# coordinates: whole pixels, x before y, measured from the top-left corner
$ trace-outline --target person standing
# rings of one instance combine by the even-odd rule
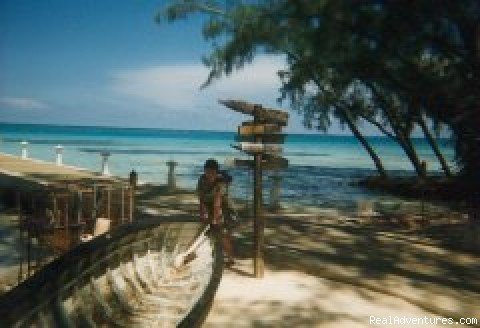
[[[212,229],[218,230],[221,234],[224,253],[227,258],[226,265],[230,266],[234,264],[231,230],[229,226],[225,224],[225,214],[226,210],[223,205],[228,204],[227,197],[228,197],[227,190],[227,182],[222,174],[220,174],[218,162],[214,159],[208,159],[204,165],[204,172],[199,178],[197,185],[197,192],[199,200],[200,221],[206,224],[211,224]]]

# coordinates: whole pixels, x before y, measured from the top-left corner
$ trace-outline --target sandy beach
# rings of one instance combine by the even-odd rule
[[[81,7],[73,1],[0,1],[0,315],[0,326],[85,327],[208,327],[435,327],[480,325],[480,0],[444,1],[348,1],[328,0],[294,1],[215,1],[205,0],[131,1],[91,1]]]
[[[455,224],[412,229],[403,225],[386,224],[372,219],[349,216],[319,208],[301,208],[292,206],[285,208],[278,213],[266,215],[266,273],[263,279],[253,278],[251,254],[252,240],[250,223],[244,223],[235,233],[236,252],[239,259],[233,267],[225,270],[213,307],[205,323],[206,327],[277,327],[303,326],[308,327],[368,327],[370,316],[381,317],[395,316],[418,317],[451,317],[457,320],[463,317],[480,317],[478,302],[480,291],[480,261],[475,253],[457,249],[463,245],[458,238],[468,227],[461,229]],[[173,193],[164,193],[160,187],[154,193],[151,189],[140,196],[139,206],[149,213],[170,216],[185,214],[195,215],[197,203],[193,193],[186,191]]]
[[[480,262],[477,254],[464,250],[455,249],[443,229],[454,231],[455,225],[411,229],[401,225],[386,224],[372,218],[363,218],[345,215],[333,210],[285,206],[277,213],[266,213],[265,253],[266,270],[264,279],[253,278],[253,267],[251,258],[252,238],[252,228],[247,216],[243,212],[243,221],[234,234],[237,261],[233,267],[225,269],[214,303],[205,323],[205,327],[290,327],[294,326],[317,327],[369,327],[371,317],[444,317],[458,320],[463,317],[480,317],[478,302],[480,291]],[[152,216],[174,217],[188,215],[196,216],[197,200],[193,192],[186,190],[169,191],[164,186],[147,186],[140,187],[138,194],[138,219],[147,220]],[[14,215],[2,214],[2,247],[1,262],[2,287],[5,291],[16,281],[18,270],[18,250]]]

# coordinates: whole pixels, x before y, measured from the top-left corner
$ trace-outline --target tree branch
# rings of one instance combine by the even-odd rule
[[[361,115],[361,117],[369,123],[373,125],[377,128],[384,134],[390,138],[396,141],[398,141],[398,138],[392,133],[387,130],[381,123],[374,119],[370,116],[366,115]]]

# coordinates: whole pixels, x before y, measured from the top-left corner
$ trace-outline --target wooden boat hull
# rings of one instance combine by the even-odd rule
[[[201,223],[188,221],[172,221],[150,218],[131,225],[120,227],[112,233],[103,235],[85,244],[81,244],[46,266],[34,275],[0,298],[0,327],[7,327],[186,327],[193,327],[201,325],[208,311],[219,283],[222,272],[222,252],[219,237],[212,233],[197,250],[197,257],[187,264],[179,268],[173,267],[173,261],[178,254],[186,250],[204,228]]]

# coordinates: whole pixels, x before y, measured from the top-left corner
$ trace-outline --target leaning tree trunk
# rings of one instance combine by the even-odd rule
[[[384,107],[384,111],[391,127],[394,133],[397,137],[397,141],[404,151],[407,157],[408,157],[418,176],[422,178],[426,176],[426,171],[422,166],[421,162],[411,140],[409,135],[404,130],[394,116],[394,115],[389,108],[387,103],[383,101]]]
[[[418,123],[422,130],[428,142],[435,154],[444,172],[445,176],[449,177],[453,176],[452,175],[450,168],[441,151],[436,140],[433,136],[428,127],[423,117],[424,116],[419,115]]]
[[[371,145],[361,133],[358,128],[353,119],[350,112],[346,109],[342,108],[338,108],[344,118],[345,122],[356,138],[362,145],[368,153],[372,159],[377,170],[379,174],[382,178],[386,178],[387,174],[385,169],[379,157]]]
[[[418,176],[422,178],[426,177],[426,171],[423,167],[419,157],[416,151],[409,135],[403,131],[402,127],[399,126],[391,115],[387,114],[388,119],[392,128],[392,129],[397,137],[398,142],[404,151],[406,155],[409,159],[414,169]],[[385,112],[390,112],[387,108]]]
[[[423,167],[419,157],[415,149],[410,137],[406,133],[400,132],[398,133],[402,135],[399,139],[401,144],[407,156],[410,160],[416,172],[419,177],[426,177],[427,172],[426,171]]]
[[[402,148],[410,161],[414,169],[418,176],[422,178],[426,176],[426,170],[423,169],[421,162],[411,140],[409,135],[404,130],[398,122],[391,110],[390,111],[388,100],[387,102],[374,85],[370,83],[366,83],[370,88],[374,94],[376,98],[380,101],[383,106],[385,115],[391,127],[393,132],[397,138],[396,139],[399,144]]]
[[[362,145],[372,159],[379,175],[383,178],[387,178],[387,173],[379,157],[373,148],[366,139],[361,133],[357,127],[349,110],[343,106],[336,106],[336,108],[344,118],[345,122],[355,137]],[[314,81],[319,89],[325,91],[323,86],[318,79],[314,77]]]

